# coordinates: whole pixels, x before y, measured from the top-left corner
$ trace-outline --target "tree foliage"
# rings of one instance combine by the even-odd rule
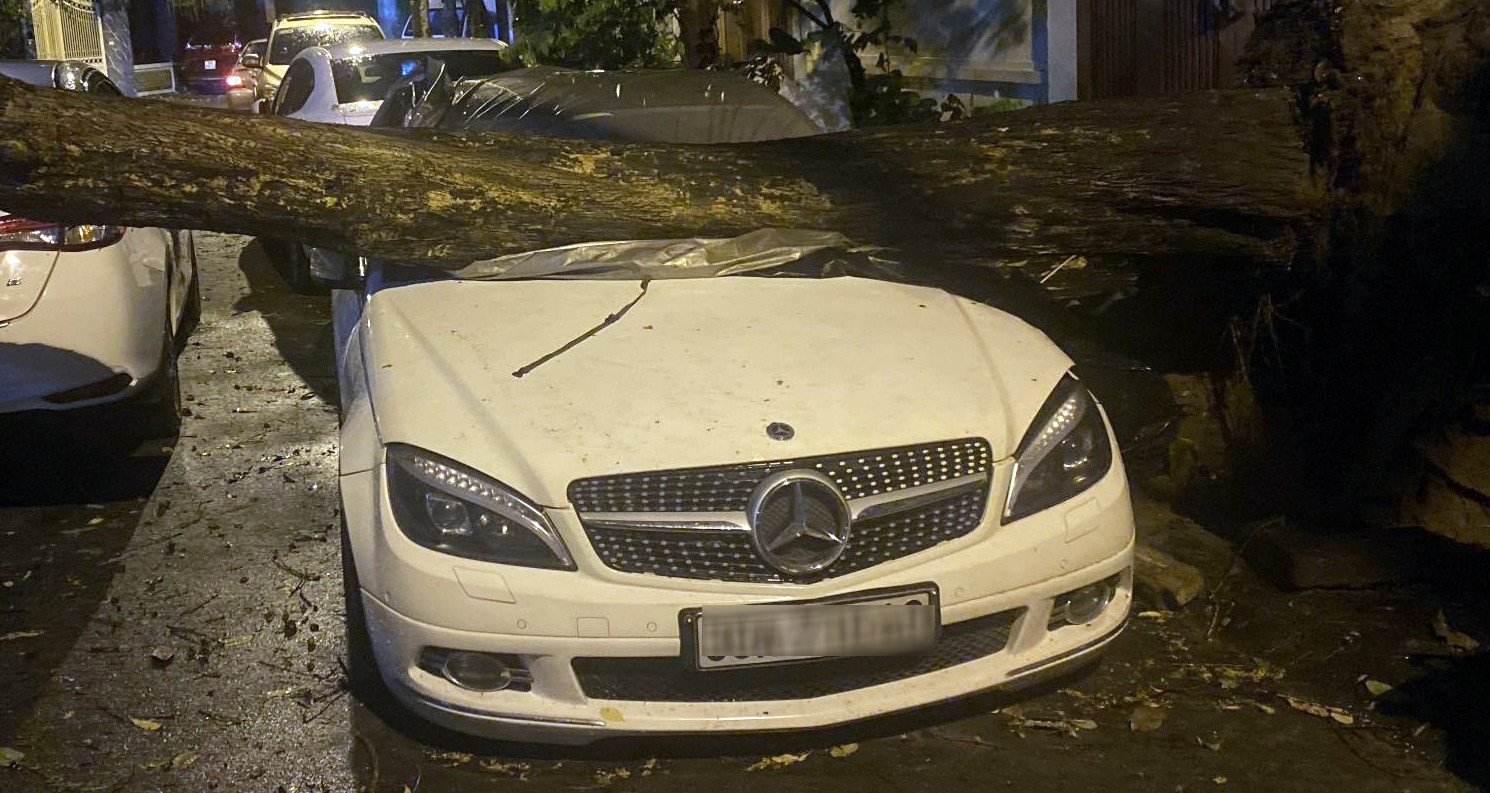
[[[516,52],[526,63],[558,65],[588,69],[655,68],[677,65],[682,51],[671,21],[677,13],[678,0],[514,0]]]

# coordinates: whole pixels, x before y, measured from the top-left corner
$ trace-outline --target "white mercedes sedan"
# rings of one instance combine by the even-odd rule
[[[1017,689],[1091,663],[1125,626],[1131,603],[1134,526],[1127,479],[1105,412],[1060,349],[1039,331],[1008,313],[899,278],[838,235],[815,231],[761,230],[733,239],[646,240],[584,244],[486,260],[452,273],[366,261],[333,294],[343,406],[340,473],[350,672],[359,691],[382,685],[415,714],[455,730],[519,741],[583,743],[614,736],[779,731],[843,724],[995,689]],[[627,129],[673,129],[677,118],[652,125],[632,114]],[[726,135],[719,116],[690,112]]]
[[[199,313],[200,300],[192,233],[98,225],[64,225],[30,220],[0,211],[0,413],[71,410],[138,398],[160,405],[173,420],[177,390],[175,360],[179,342]],[[120,95],[103,74],[83,64],[0,61],[0,74],[40,85],[114,96]]]

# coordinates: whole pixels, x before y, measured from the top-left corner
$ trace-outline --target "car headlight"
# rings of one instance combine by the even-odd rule
[[[423,547],[466,558],[530,567],[573,570],[574,564],[556,529],[538,506],[499,482],[444,458],[408,445],[392,444],[387,449],[387,472],[390,500],[396,522],[404,534]]]
[[[1034,422],[1020,443],[1015,455],[1015,468],[1003,520],[1008,523],[1065,501],[1086,490],[1102,478],[1112,466],[1113,456],[1104,419],[1093,396],[1073,375],[1067,374],[1040,410]]]

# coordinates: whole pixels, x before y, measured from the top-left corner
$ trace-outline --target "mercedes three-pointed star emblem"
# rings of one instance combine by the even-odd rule
[[[803,576],[822,571],[838,560],[846,548],[849,540],[851,515],[847,502],[833,481],[815,471],[793,470],[767,476],[757,487],[750,500],[747,514],[757,552],[773,568],[788,575]]]

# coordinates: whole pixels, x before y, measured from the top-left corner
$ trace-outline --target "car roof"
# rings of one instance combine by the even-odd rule
[[[282,28],[304,27],[324,23],[352,23],[377,25],[376,20],[363,12],[316,12],[307,14],[294,14],[280,17],[274,27],[276,31]]]
[[[507,47],[505,42],[489,38],[452,38],[446,39],[417,38],[413,39],[388,39],[373,41],[340,43],[324,48],[332,60],[340,60],[352,57],[391,54],[420,54],[432,52],[465,51],[501,51]]]
[[[62,85],[69,76],[96,73],[97,79],[101,79],[114,86],[104,73],[87,63],[80,61],[56,60],[12,60],[0,59],[0,74],[35,86],[49,88],[69,88],[77,90],[76,86]],[[62,69],[59,80],[59,67],[67,67]]]
[[[448,112],[431,115],[440,129],[473,132],[511,132],[568,137],[687,143],[722,143],[759,141],[819,134],[823,131],[797,107],[770,89],[735,73],[692,69],[616,71],[582,71],[543,66],[512,70],[459,82],[447,101]]]
[[[54,74],[56,61],[0,60],[0,74],[33,85],[43,87],[55,87]]]

